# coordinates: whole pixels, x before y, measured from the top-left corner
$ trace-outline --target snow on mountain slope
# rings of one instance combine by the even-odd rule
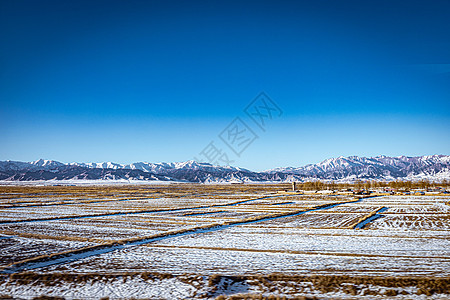
[[[42,167],[48,169],[53,169],[64,165],[65,164],[56,161],[50,160],[38,159],[40,160],[37,160],[29,163],[37,167]]]
[[[89,168],[102,168],[119,169],[123,169],[140,170],[146,172],[160,172],[170,170],[181,169],[200,170],[198,169],[213,171],[219,169],[223,169],[237,171],[242,171],[240,170],[249,171],[244,169],[230,166],[214,166],[208,163],[200,163],[192,160],[184,162],[164,163],[156,163],[140,162],[129,164],[119,164],[110,162],[96,163],[72,163],[68,164],[71,165]]]
[[[0,164],[0,171],[4,171],[2,172],[9,171],[13,171],[24,170],[32,168],[34,166],[30,163],[17,161],[12,161],[9,160],[5,161],[1,161]]]
[[[333,158],[325,160],[320,163],[297,168],[287,167],[289,168],[279,168],[267,171],[269,173],[286,173],[310,177],[314,177],[322,179],[339,180],[352,177],[362,179],[381,179],[387,180],[399,178],[426,178],[434,176],[445,178],[449,172],[450,168],[450,156],[444,155],[432,155],[430,156],[411,157],[401,156],[395,157],[379,156],[370,158],[354,156]]]
[[[311,164],[297,168],[291,167],[274,169],[263,172],[254,172],[241,168],[229,166],[216,166],[206,163],[192,161],[169,163],[156,163],[140,162],[129,164],[120,164],[111,162],[95,163],[74,163],[66,164],[55,161],[42,159],[31,162],[4,161],[0,162],[0,180],[17,180],[21,181],[32,180],[94,180],[98,179],[107,180],[155,180],[193,182],[263,182],[267,181],[278,182],[317,180],[352,181],[359,179],[390,180],[400,179],[405,180],[413,180],[428,179],[435,180],[450,179],[450,155],[431,155],[415,157],[400,156],[396,157],[380,156],[370,158],[354,156],[333,158],[327,159],[317,164]]]
[[[10,160],[0,162],[0,171],[17,170],[17,171],[22,170],[48,170],[57,169],[58,167],[65,166],[65,164],[56,161],[40,159],[32,162],[30,162],[10,161]]]

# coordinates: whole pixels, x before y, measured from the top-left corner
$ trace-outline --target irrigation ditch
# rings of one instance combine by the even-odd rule
[[[126,248],[150,243],[166,239],[189,235],[205,233],[223,230],[237,226],[267,221],[283,218],[296,216],[315,211],[329,209],[341,205],[360,202],[365,198],[372,198],[373,196],[355,198],[350,201],[345,201],[332,203],[316,206],[310,209],[300,210],[282,213],[266,215],[240,220],[228,221],[179,230],[175,230],[149,236],[126,239],[82,248],[68,251],[35,257],[13,263],[0,270],[1,274],[10,274],[35,269],[47,267],[52,265],[68,263],[82,259],[99,255]],[[274,195],[230,203],[211,206],[204,206],[193,208],[187,208],[171,210],[156,210],[151,212],[174,211],[215,207],[232,206],[267,198],[278,197]],[[66,220],[71,218],[62,218]]]
[[[178,211],[205,209],[217,207],[223,207],[234,206],[242,204],[249,202],[271,198],[282,197],[286,195],[274,195],[272,196],[267,196],[228,203],[223,204],[209,205],[195,206],[191,207],[167,209],[161,209],[143,210],[127,212],[122,212],[99,214],[75,215],[59,217],[42,218],[38,218],[17,220],[0,220],[0,224],[14,224],[19,223],[40,222],[49,221],[64,220],[68,220],[90,218],[102,217],[115,216],[130,215],[152,213],[179,212]]]

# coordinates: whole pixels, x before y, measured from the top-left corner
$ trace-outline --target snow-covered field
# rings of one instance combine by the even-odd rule
[[[450,197],[424,196],[384,196],[358,200],[350,196],[277,194],[274,188],[222,186],[216,191],[213,186],[193,185],[180,186],[168,185],[150,187],[134,185],[129,187],[27,187],[21,195],[20,188],[4,187],[0,199],[0,266],[1,270],[0,295],[30,299],[42,295],[58,296],[68,298],[144,298],[161,299],[214,298],[220,295],[250,294],[287,296],[314,296],[326,298],[367,298],[392,296],[401,299],[449,298],[450,257]],[[353,229],[363,223],[362,229]]]

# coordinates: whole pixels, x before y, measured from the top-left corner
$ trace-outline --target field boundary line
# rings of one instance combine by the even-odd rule
[[[382,212],[388,209],[387,207],[382,207],[375,210],[373,211],[361,218],[357,220],[355,224],[345,227],[348,229],[362,229],[370,222],[382,217],[382,215],[377,214],[380,212]]]
[[[90,246],[78,249],[34,257],[10,264],[0,269],[0,273],[4,273],[8,274],[13,273],[27,269],[26,266],[36,264],[35,268],[44,267],[50,265],[74,261],[79,259],[106,253],[125,248],[127,246],[131,246],[145,244],[164,239],[190,234],[204,233],[226,229],[232,226],[242,225],[298,215],[321,209],[327,209],[339,205],[358,202],[363,198],[356,198],[356,200],[341,202],[337,202],[320,205],[310,209],[276,214],[272,214],[249,218],[247,219],[213,223],[211,224],[178,230],[174,230],[148,236],[144,236],[120,240],[102,244]],[[40,267],[38,263],[42,263]]]
[[[143,197],[139,198],[133,197],[134,198],[130,198],[108,199],[95,199],[76,202],[77,200],[72,201],[68,202],[56,203],[43,203],[39,204],[35,203],[27,205],[20,205],[0,206],[0,209],[16,209],[20,208],[39,207],[57,206],[74,205],[93,204],[97,203],[112,202],[120,202],[138,200],[144,200],[149,199],[147,200],[160,199],[165,197],[154,197],[156,198]]]
[[[296,254],[332,256],[355,257],[368,257],[403,258],[408,258],[415,257],[413,258],[437,259],[450,260],[450,257],[446,256],[415,256],[397,255],[375,254],[358,254],[339,252],[323,252],[303,250],[289,250],[263,249],[229,248],[216,247],[198,246],[190,246],[164,245],[160,245],[150,244],[145,247],[163,248],[178,249],[188,249],[211,250],[226,251],[249,252],[274,253],[279,253]]]
[[[244,200],[241,200],[229,203],[221,204],[196,206],[183,208],[163,209],[158,209],[144,210],[125,212],[117,212],[101,214],[72,215],[68,216],[60,217],[38,218],[33,219],[11,220],[0,220],[0,224],[28,223],[29,222],[40,222],[47,221],[62,220],[75,219],[90,218],[110,216],[124,215],[139,214],[151,213],[166,212],[172,212],[188,210],[204,209],[209,208],[219,207],[234,206],[248,202],[269,198],[278,197],[282,197],[282,195],[266,195],[266,196]]]

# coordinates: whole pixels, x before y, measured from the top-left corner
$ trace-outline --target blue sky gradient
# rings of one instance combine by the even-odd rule
[[[125,163],[140,161],[162,162],[190,160],[212,141],[228,152],[235,165],[257,170],[314,163],[330,157],[357,155],[361,156],[450,154],[450,40],[450,1],[189,1],[18,1],[0,1],[0,158],[27,161],[43,158],[64,161],[110,161]],[[236,117],[241,117],[260,137],[237,158],[217,136]],[[266,132],[261,131],[242,111],[261,91],[265,91],[283,111],[283,115],[268,122]]]

